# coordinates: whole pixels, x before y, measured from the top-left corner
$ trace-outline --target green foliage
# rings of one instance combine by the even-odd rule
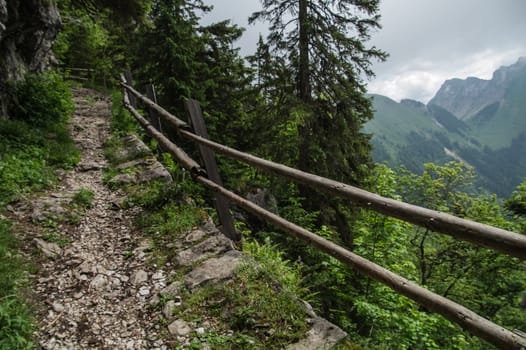
[[[77,206],[83,208],[91,208],[93,205],[94,192],[88,189],[82,188],[75,193],[72,199],[72,203]]]
[[[280,286],[295,296],[302,297],[305,292],[302,287],[300,264],[293,264],[282,256],[285,254],[279,250],[279,246],[271,244],[270,240],[268,237],[263,244],[261,244],[254,240],[243,243],[243,250],[256,260],[263,270],[270,274],[271,277],[280,283]]]
[[[136,222],[140,228],[144,229],[146,232],[163,241],[170,241],[177,237],[181,234],[188,231],[202,222],[205,214],[201,209],[186,205],[169,204],[164,206],[160,211],[154,212],[149,212],[145,213],[138,218]]]
[[[67,124],[72,107],[70,92],[56,75],[50,73],[38,75],[28,75],[26,79],[13,87],[14,99],[19,104],[11,109],[11,115],[16,119],[0,121],[0,135],[2,139],[0,146],[0,189],[4,195],[0,199],[0,204],[14,200],[25,192],[44,188],[52,183],[54,179],[52,166],[70,168],[79,161],[79,152],[75,147],[67,129]]]
[[[360,235],[355,241],[356,252],[407,278],[427,287],[437,293],[460,303],[489,319],[511,329],[525,329],[525,323],[516,316],[521,313],[518,303],[525,290],[524,280],[526,271],[524,264],[515,259],[420,228],[372,213],[362,216]],[[362,283],[353,299],[355,306],[353,319],[360,320],[355,329],[360,343],[383,350],[385,344],[391,344],[397,338],[395,349],[486,349],[488,345],[470,336],[440,316],[430,314],[386,287],[376,282]],[[495,196],[480,195],[476,197],[467,193],[474,179],[473,169],[462,163],[452,162],[442,166],[426,163],[424,172],[419,176],[403,170],[398,175],[385,166],[377,167],[375,176],[376,192],[385,196],[404,200],[510,230],[516,230],[516,223],[507,221]]]
[[[87,68],[91,69],[85,84],[107,89],[109,84],[117,84],[117,76],[127,67],[128,57],[128,49],[132,39],[130,35],[138,25],[145,22],[147,13],[150,9],[151,0],[121,0],[117,1],[97,0],[84,0],[80,1],[60,0],[58,4],[63,24],[53,48],[54,53],[62,65],[69,68]],[[73,71],[69,77],[81,75]]]
[[[122,92],[118,91],[113,91],[112,96],[112,113],[111,126],[113,135],[112,137],[114,138],[131,134],[138,134],[140,127],[138,123],[132,115],[125,108],[123,104],[123,96]]]
[[[511,196],[505,203],[506,208],[512,212],[516,215],[519,215],[525,217],[526,215],[526,180],[521,183],[521,184],[517,186],[516,190],[513,192]]]
[[[25,121],[32,125],[43,127],[55,124],[61,124],[66,122],[74,108],[72,103],[70,90],[58,74],[50,72],[36,74],[29,74],[22,80],[14,84],[11,89],[15,102],[9,113],[14,119]]]
[[[73,107],[70,91],[58,75],[49,73],[27,75],[24,80],[10,86],[10,93],[14,102],[9,108],[10,120],[0,120],[0,194],[0,208],[8,203],[19,199],[28,192],[43,189],[53,184],[55,180],[54,170],[58,167],[69,168],[79,161],[79,153],[68,133],[67,126]],[[32,337],[34,329],[31,317],[31,313],[22,296],[27,279],[28,266],[19,253],[16,241],[11,235],[9,225],[2,219],[0,223],[0,349],[33,349]]]
[[[244,263],[229,283],[209,286],[192,293],[181,296],[184,301],[180,312],[182,317],[190,321],[195,321],[195,310],[200,310],[205,312],[200,316],[199,321],[206,319],[213,325],[213,329],[202,336],[193,336],[192,343],[198,347],[202,343],[206,342],[215,349],[281,349],[286,345],[299,340],[307,329],[305,307],[286,289],[281,289],[277,283],[268,273],[267,269],[254,262]],[[286,274],[295,274],[290,269]],[[283,264],[280,260],[274,264]],[[233,334],[226,335],[231,330]]]
[[[110,9],[113,18],[116,22],[124,24],[130,22],[144,20],[144,17],[150,9],[151,4],[151,0],[83,0],[79,1],[63,0],[59,0],[58,4],[62,12],[66,9],[82,11],[81,12],[94,17],[98,15],[102,12],[106,12]]]
[[[10,226],[5,220],[0,220],[0,349],[33,349],[32,339],[33,326],[28,307],[18,295],[19,290],[26,281],[26,265],[21,256],[16,253],[18,247],[14,238],[10,232]]]
[[[262,1],[263,9],[253,14],[249,21],[263,20],[270,23],[270,33],[265,43],[260,37],[258,50],[250,60],[257,74],[256,87],[260,91],[255,110],[255,118],[261,118],[263,144],[271,140],[266,156],[312,173],[355,185],[363,186],[371,166],[369,136],[360,132],[364,123],[372,117],[371,101],[364,96],[365,86],[362,77],[372,76],[371,60],[383,60],[387,55],[374,47],[368,48],[365,43],[369,38],[369,31],[378,27],[378,1],[359,2],[341,1],[337,4],[331,1],[271,1]],[[336,228],[341,243],[349,247],[353,244],[352,222],[355,218],[355,210],[346,202],[324,195],[320,195],[304,186],[300,186],[300,195],[304,198],[303,207],[311,211],[320,211],[320,223]]]
[[[21,349],[33,349],[34,345],[31,339],[33,330],[34,330],[30,317],[28,308],[24,303],[14,296],[7,296],[0,298],[0,349],[10,350]]]
[[[36,147],[31,147],[23,151],[10,149],[10,151],[5,151],[0,154],[0,191],[3,195],[0,199],[0,204],[5,204],[17,199],[22,194],[32,189],[34,190],[41,189],[50,185],[53,181],[54,177],[51,169],[42,158],[43,153],[41,149]]]

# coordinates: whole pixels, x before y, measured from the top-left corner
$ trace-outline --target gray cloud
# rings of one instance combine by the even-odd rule
[[[425,101],[431,97],[445,79],[456,77],[477,76],[488,79],[492,72],[501,65],[514,63],[520,55],[526,55],[526,47],[524,38],[526,31],[526,0],[382,0],[380,13],[382,28],[372,35],[370,44],[386,51],[391,55],[385,63],[374,63],[375,78],[369,82],[370,90],[397,99],[407,97]],[[248,29],[239,44],[243,55],[254,53],[259,33],[266,33],[266,24],[248,25],[248,15],[261,8],[260,0],[206,0],[205,3],[214,5],[214,11],[206,17],[206,21],[230,20]]]
[[[449,62],[463,56],[490,49],[495,51],[512,49],[523,45],[526,31],[526,1],[520,0],[501,0],[497,1],[463,0],[384,0],[381,6],[382,24],[383,28],[372,39],[374,44],[390,53],[390,57],[387,63],[376,67],[379,75],[391,70],[394,66],[401,67],[415,62],[422,66],[427,62]]]

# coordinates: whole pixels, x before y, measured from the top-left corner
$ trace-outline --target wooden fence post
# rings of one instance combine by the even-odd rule
[[[132,77],[130,70],[126,69],[124,73],[124,76],[126,84],[130,86],[133,86]],[[127,94],[128,96],[129,102],[132,107],[137,108],[137,101],[136,97],[132,94]]]
[[[229,211],[229,202],[222,194],[216,194],[214,202],[222,228],[222,232],[229,238],[235,242],[241,243],[241,235],[235,229],[232,216]],[[195,133],[204,138],[209,138],[199,102],[188,98],[185,102],[185,106],[190,117],[190,122]],[[205,146],[199,145],[200,150],[207,174],[209,179],[218,185],[223,186],[214,154],[212,150]]]
[[[158,131],[162,133],[163,132],[162,128],[161,119],[158,113],[152,108],[148,108],[148,117],[150,122]],[[157,103],[156,93],[155,88],[153,84],[149,84],[146,88],[146,96],[151,100],[156,103]]]
[[[162,127],[161,120],[159,115],[154,109],[150,107],[151,108],[147,108],[146,113],[148,120],[153,126],[156,130],[162,133],[163,132]],[[146,96],[155,103],[157,103],[156,93],[155,88],[153,84],[148,84],[146,88]],[[161,155],[163,152],[163,148],[159,143],[157,146],[157,150]]]

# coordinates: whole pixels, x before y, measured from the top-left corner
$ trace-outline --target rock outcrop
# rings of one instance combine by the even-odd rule
[[[54,59],[51,49],[61,25],[60,15],[57,9],[55,0],[0,0],[0,118],[5,118],[7,113],[7,97],[5,88],[8,81],[18,80],[27,72],[36,72],[44,70]]]
[[[522,57],[513,65],[502,67],[495,71],[491,80],[486,80],[473,77],[469,77],[466,79],[457,79],[446,80],[437,93],[429,103],[429,105],[437,105],[445,109],[460,119],[465,120],[469,119],[474,116],[488,106],[498,103],[504,98],[517,73],[526,69],[526,57]]]

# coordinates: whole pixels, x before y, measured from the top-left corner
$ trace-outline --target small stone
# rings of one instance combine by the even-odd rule
[[[169,300],[164,306],[162,312],[166,319],[170,319],[173,317],[174,309],[176,306],[174,301],[173,300]]]
[[[158,272],[157,272],[152,275],[152,279],[155,280],[163,280],[165,278],[163,273],[164,272],[160,271]]]
[[[316,316],[313,320],[311,329],[306,333],[305,337],[296,343],[290,344],[286,347],[286,350],[322,349],[330,349],[341,340],[348,335],[338,327],[324,319]]]
[[[182,283],[177,281],[172,283],[165,288],[161,290],[160,294],[164,296],[171,297],[176,297],[180,292],[181,286],[182,288]]]
[[[108,183],[112,185],[116,185],[127,184],[135,183],[135,179],[132,175],[128,174],[121,174],[117,175],[111,179],[110,179]]]
[[[95,273],[93,272],[97,270],[96,269],[93,265],[89,260],[84,260],[78,267],[79,270],[81,274],[86,274]]]
[[[146,296],[150,295],[150,289],[147,287],[141,287],[139,290],[139,295],[142,296]]]
[[[206,237],[207,233],[200,229],[196,229],[187,234],[185,238],[185,241],[189,243],[194,243],[200,241]]]
[[[175,336],[179,336],[183,337],[188,335],[192,332],[192,328],[190,327],[188,323],[182,320],[174,320],[168,327],[168,329],[169,333]]]
[[[205,333],[205,328],[201,327],[198,328],[194,331],[199,335],[204,335]]]
[[[123,283],[124,281],[124,283],[129,281],[129,277],[124,275],[118,275],[118,277]]]
[[[55,312],[60,313],[64,312],[65,308],[62,304],[56,302],[52,304],[52,307]]]
[[[47,256],[47,257],[54,258],[61,255],[62,254],[62,250],[57,244],[44,241],[44,240],[35,237],[34,241],[39,249],[43,252],[43,254]]]
[[[90,284],[90,288],[100,291],[101,290],[107,285],[107,281],[105,276],[99,274],[92,280]]]
[[[60,339],[64,339],[68,336],[64,333],[56,333],[55,336]]]
[[[232,250],[218,258],[212,258],[207,260],[200,266],[193,270],[185,276],[185,284],[192,290],[206,283],[216,282],[228,279],[233,276],[236,269],[241,263],[241,253],[238,251]]]
[[[148,276],[147,272],[143,271],[144,270],[139,270],[134,273],[132,277],[132,281],[133,285],[138,286],[144,283],[148,280]]]
[[[151,297],[151,298],[149,302],[150,305],[153,306],[158,305],[160,303],[160,299],[159,295],[155,294]]]

